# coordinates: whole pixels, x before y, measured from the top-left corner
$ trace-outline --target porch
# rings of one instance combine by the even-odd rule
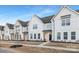
[[[52,30],[43,30],[44,37],[44,41],[51,41],[52,39]]]

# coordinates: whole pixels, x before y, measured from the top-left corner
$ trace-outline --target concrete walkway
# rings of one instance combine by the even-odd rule
[[[39,45],[32,45],[20,44],[22,45],[30,47],[34,47],[45,48],[56,49],[69,51],[79,52],[79,49],[67,48],[59,47],[55,47],[51,46],[53,47],[49,46],[43,46],[43,44]],[[0,43],[7,44],[16,44],[14,43],[10,43],[0,42]],[[46,44],[46,43],[45,42],[45,44]]]
[[[79,52],[79,49],[76,49],[68,48],[56,47],[47,46],[37,45],[27,45],[23,44],[21,45],[33,47],[45,48],[56,49],[69,51]]]

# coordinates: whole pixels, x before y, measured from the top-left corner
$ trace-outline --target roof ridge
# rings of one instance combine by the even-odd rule
[[[47,16],[41,17],[43,18],[53,16],[55,15],[49,15]]]

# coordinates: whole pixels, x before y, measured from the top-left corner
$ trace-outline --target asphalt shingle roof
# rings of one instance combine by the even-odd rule
[[[52,16],[49,16],[41,18],[42,22],[45,23],[51,23],[51,19],[55,16],[54,15],[50,15]]]
[[[25,21],[18,20],[19,23],[24,27],[28,26],[28,22],[30,21],[23,22]]]
[[[7,23],[6,25],[10,28],[8,29],[14,29],[14,25],[12,24]]]

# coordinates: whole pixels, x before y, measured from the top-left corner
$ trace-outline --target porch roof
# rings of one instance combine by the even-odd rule
[[[43,32],[52,32],[52,30],[43,30]]]

